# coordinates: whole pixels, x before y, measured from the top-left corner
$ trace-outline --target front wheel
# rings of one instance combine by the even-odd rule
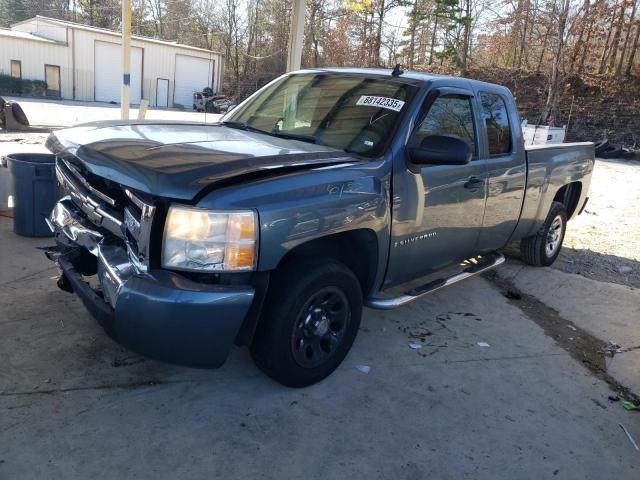
[[[521,240],[520,247],[522,257],[525,262],[534,266],[549,266],[554,263],[560,252],[565,234],[567,222],[567,216],[565,208],[563,204],[559,202],[553,202],[548,215],[544,223],[540,229],[535,235]]]
[[[304,387],[322,380],[334,371],[346,356],[353,343],[359,327],[362,311],[362,293],[357,277],[343,264],[333,260],[306,260],[289,264],[275,273],[269,288],[269,294],[263,315],[251,347],[252,356],[257,366],[274,380],[291,387]]]

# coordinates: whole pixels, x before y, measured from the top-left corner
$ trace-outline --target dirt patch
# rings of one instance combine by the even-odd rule
[[[606,356],[611,354],[607,344],[572,322],[564,318],[555,310],[533,296],[523,292],[507,279],[499,277],[496,272],[489,272],[482,275],[499,289],[503,295],[510,303],[518,308],[529,318],[541,327],[547,336],[552,338],[576,360],[581,363],[598,378],[604,381],[622,398],[637,404],[640,403],[640,398],[620,383],[606,371]]]

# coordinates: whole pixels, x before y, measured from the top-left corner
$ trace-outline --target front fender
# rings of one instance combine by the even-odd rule
[[[326,236],[358,229],[368,229],[376,233],[381,266],[378,271],[384,274],[389,247],[390,230],[390,163],[381,160],[365,163],[324,167],[242,184],[237,184],[211,192],[197,204],[205,208],[252,208],[258,211],[260,223],[259,258],[258,270],[274,270],[287,253],[303,243]]]

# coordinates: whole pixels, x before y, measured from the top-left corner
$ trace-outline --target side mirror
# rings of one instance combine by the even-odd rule
[[[408,152],[411,162],[418,164],[451,165],[463,165],[469,163],[472,157],[472,151],[468,143],[460,137],[449,135],[430,135],[423,139],[419,148],[409,148]]]

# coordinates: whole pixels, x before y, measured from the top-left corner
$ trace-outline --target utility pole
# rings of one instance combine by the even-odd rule
[[[287,66],[287,70],[288,72],[300,69],[304,36],[304,28],[306,4],[306,0],[293,0],[290,32],[288,49]]]
[[[130,82],[131,34],[131,0],[122,0],[122,66],[123,76],[121,90],[121,119],[125,120],[129,120],[130,92]]]

